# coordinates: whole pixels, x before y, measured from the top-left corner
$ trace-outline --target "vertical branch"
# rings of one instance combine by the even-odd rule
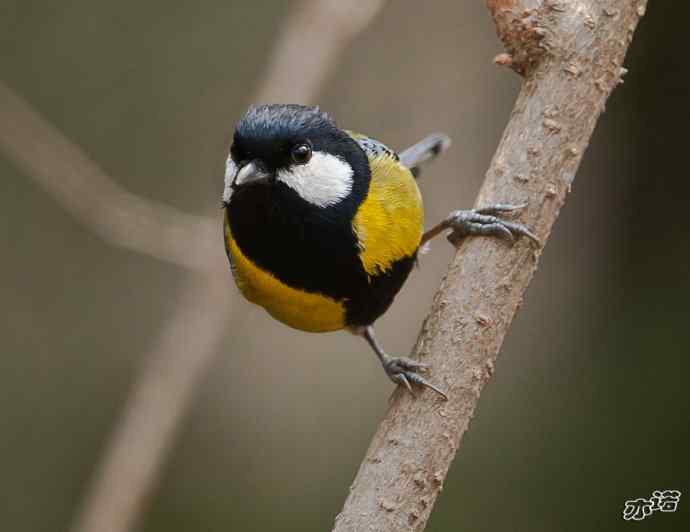
[[[255,97],[255,103],[289,102],[294,103],[311,103],[348,45],[373,19],[382,8],[386,0],[368,0],[364,2],[344,2],[340,0],[313,0],[304,4],[301,9],[292,10],[270,58],[265,76]]]
[[[220,344],[230,318],[229,292],[231,281],[228,274],[190,275],[183,288],[177,305],[147,358],[144,370],[138,378],[91,483],[72,529],[76,532],[125,532],[135,527],[156,484],[160,471],[199,381],[207,371]],[[354,7],[344,13],[340,0],[305,0],[296,9],[296,13],[289,19],[274,46],[275,51],[263,85],[257,92],[260,101],[309,101],[316,94],[339,55],[354,37],[370,23],[384,4],[385,0],[368,1],[366,7]],[[322,50],[310,64],[304,76],[294,75],[304,69],[304,61],[315,49]],[[219,219],[217,238],[218,259],[225,265],[225,258],[219,256],[222,249],[221,231]]]
[[[73,529],[78,531],[119,532],[130,530],[143,512],[169,450],[175,439],[176,432],[198,386],[220,345],[229,322],[230,306],[225,291],[227,278],[215,276],[198,276],[189,281],[172,316],[162,327],[157,342],[145,360],[144,366],[128,398],[123,417],[107,444],[104,454],[105,458],[98,471],[96,478],[83,503],[84,509]]]
[[[371,530],[383,532],[424,530],[449,468],[477,406],[481,390],[493,372],[496,357],[537,265],[539,254],[523,241],[512,247],[491,239],[469,239],[460,247],[436,295],[416,345],[416,356],[433,369],[435,381],[448,391],[449,402],[441,402],[434,393],[425,393],[416,399],[399,392],[375,434],[334,527],[336,532]],[[522,219],[545,242],[561,208],[604,104],[623,73],[622,62],[637,24],[646,7],[646,0],[487,0],[501,38],[507,46],[506,63],[525,75],[522,90],[480,191],[476,205],[499,203],[530,204]]]

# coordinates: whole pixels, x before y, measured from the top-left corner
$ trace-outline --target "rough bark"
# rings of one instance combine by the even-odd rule
[[[342,512],[336,518],[334,531],[423,531],[452,461],[477,406],[481,390],[493,373],[495,360],[509,326],[522,301],[523,295],[536,269],[540,252],[524,241],[510,247],[497,240],[476,237],[462,243],[436,295],[415,347],[416,358],[431,366],[433,381],[447,391],[450,399],[445,403],[428,390],[415,398],[399,391],[376,433],[357,474]],[[497,203],[529,204],[521,220],[545,242],[560,211],[604,104],[625,71],[621,65],[639,19],[645,12],[647,0],[572,0],[568,1],[486,0],[507,51],[503,62],[526,76],[523,86],[476,202],[476,207]]]

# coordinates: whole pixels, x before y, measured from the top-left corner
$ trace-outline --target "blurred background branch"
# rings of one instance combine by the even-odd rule
[[[125,532],[133,528],[146,508],[146,504],[154,488],[181,421],[187,411],[196,390],[210,364],[214,354],[218,353],[224,331],[232,324],[226,277],[208,275],[191,277],[183,288],[171,317],[164,323],[150,352],[146,354],[143,367],[126,401],[124,412],[107,443],[101,463],[95,469],[93,480],[84,495],[84,500],[73,529],[78,532]]]
[[[527,241],[510,247],[499,241],[480,238],[464,241],[439,289],[415,348],[416,357],[433,369],[433,381],[449,392],[447,403],[428,392],[416,399],[400,390],[374,436],[341,512],[336,518],[334,532],[424,530],[464,434],[476,409],[482,389],[493,373],[495,361],[509,327],[523,299],[524,293],[536,270],[541,250],[535,251]],[[547,1],[537,6],[532,0],[489,0],[501,39],[508,43],[518,71],[526,74],[521,91],[474,207],[503,203],[529,205],[522,220],[545,242],[558,216],[597,121],[612,90],[620,83],[623,60],[647,1],[607,0],[577,0],[557,4]],[[512,18],[506,25],[500,17],[509,10]],[[577,69],[578,77],[569,76],[567,68]]]
[[[109,176],[76,145],[63,136],[53,125],[48,122],[23,98],[0,81],[0,150],[80,222],[110,244],[118,246],[195,270],[220,269],[218,261],[210,262],[209,257],[215,257],[219,239],[218,223],[213,218],[189,214],[164,204],[130,193]]]
[[[386,0],[374,0],[363,2],[346,2],[335,0],[308,0],[296,9],[291,9],[270,56],[264,77],[254,98],[255,103],[287,102],[307,104],[313,104],[319,90],[325,81],[338,64],[341,54],[352,40],[368,25],[382,8]]]
[[[181,290],[178,302],[168,322],[164,324],[126,403],[121,420],[115,428],[73,526],[74,532],[125,532],[136,526],[156,481],[181,420],[188,408],[197,386],[210,364],[230,323],[229,281],[225,259],[221,254],[220,219],[195,217],[192,224],[187,216],[125,192],[53,129],[44,123],[24,104],[15,97],[10,112],[19,104],[20,119],[40,133],[37,147],[46,147],[49,155],[31,166],[32,158],[25,153],[34,146],[30,132],[13,142],[14,152],[27,171],[36,171],[41,184],[85,223],[93,223],[99,234],[131,248],[198,269],[219,270],[223,272],[190,277]],[[338,0],[304,0],[292,11],[276,41],[265,79],[254,101],[287,101],[306,104],[313,99],[343,50],[355,36],[369,24],[384,5],[384,0],[370,1],[347,6]],[[102,209],[106,211],[106,223],[100,223]],[[60,162],[59,173],[53,171],[56,160]],[[12,94],[2,93],[9,101]],[[7,144],[13,138],[5,135]]]

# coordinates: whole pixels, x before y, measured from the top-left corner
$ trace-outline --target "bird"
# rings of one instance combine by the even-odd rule
[[[469,236],[499,237],[511,243],[523,236],[538,244],[538,239],[526,226],[503,219],[523,209],[525,205],[498,204],[479,209],[454,211],[425,232],[423,202],[416,180],[423,166],[451,146],[449,137],[439,132],[429,135],[399,154],[372,137],[340,128],[332,117],[317,107],[292,104],[251,105],[236,125],[226,163],[222,201],[224,212],[224,243],[235,284],[245,299],[264,308],[273,318],[293,328],[314,333],[346,330],[365,339],[379,360],[388,378],[413,393],[413,387],[429,388],[447,400],[445,392],[421,375],[430,368],[411,358],[390,356],[378,342],[373,323],[388,310],[416,263],[421,248],[433,237],[448,231],[451,243]]]

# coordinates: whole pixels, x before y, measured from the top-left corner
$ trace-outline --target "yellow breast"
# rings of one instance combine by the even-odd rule
[[[242,295],[250,301],[263,307],[271,316],[293,328],[309,332],[325,332],[343,329],[345,313],[342,303],[321,294],[307,292],[293,288],[283,283],[271,274],[255,265],[241,250],[232,236],[226,214],[225,226],[225,243],[233,268],[233,276]]]

